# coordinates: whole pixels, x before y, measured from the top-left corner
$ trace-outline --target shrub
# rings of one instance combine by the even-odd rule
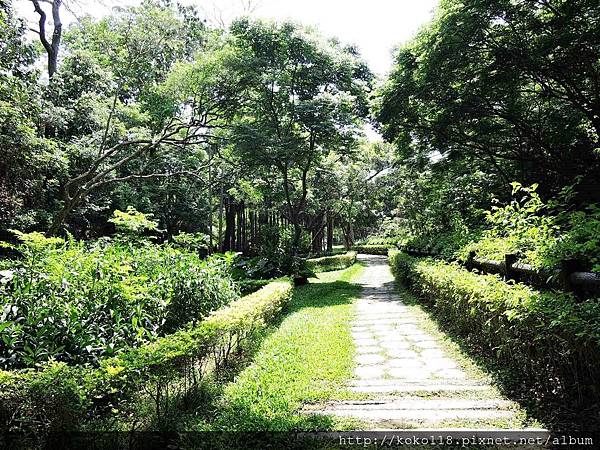
[[[479,231],[471,231],[467,229],[450,232],[442,234],[413,236],[400,242],[400,247],[408,247],[420,250],[428,250],[441,256],[447,259],[455,259],[458,252],[467,245],[479,239]]]
[[[64,363],[48,362],[38,368],[10,372],[0,371],[0,430],[41,436],[48,431],[81,430],[86,421],[103,415],[122,413],[124,418],[136,414],[135,400],[139,399],[141,390],[152,393],[157,414],[169,401],[169,396],[185,394],[195,388],[209,370],[218,370],[230,364],[236,352],[250,345],[259,332],[275,318],[291,297],[293,286],[289,280],[277,280],[258,291],[214,312],[205,320],[192,328],[179,331],[102,361],[96,369],[85,366],[69,367]]]
[[[0,284],[0,367],[11,368],[30,366],[51,359],[73,363],[96,363],[101,358],[113,355],[124,349],[172,332],[186,324],[199,322],[210,312],[238,298],[238,294],[222,260],[216,258],[201,260],[197,255],[176,250],[170,247],[147,244],[137,245],[126,241],[103,242],[87,245],[81,242],[48,239],[35,235],[20,235],[23,244],[16,247],[22,255],[2,277]]]
[[[295,248],[293,235],[290,229],[272,225],[263,227],[259,238],[257,256],[253,258],[242,260],[238,266],[244,271],[246,277],[257,279],[275,278],[283,276],[290,276],[296,278],[303,278],[313,275],[307,267],[305,259],[299,256],[308,254],[310,250],[310,240],[307,233],[302,234],[299,247]]]
[[[566,188],[558,198],[544,203],[536,192],[537,186],[525,187],[518,183],[512,183],[514,200],[503,206],[495,205],[486,214],[487,229],[483,230],[471,230],[465,229],[443,234],[413,236],[400,242],[400,247],[407,247],[423,250],[427,249],[449,260],[457,259],[464,262],[468,259],[470,253],[474,251],[479,258],[503,262],[506,254],[517,254],[520,262],[529,264],[535,269],[543,273],[550,272],[558,267],[561,261],[568,259],[580,260],[581,270],[600,272],[600,206],[592,204],[573,211],[569,206],[574,188]]]
[[[394,248],[394,246],[388,245],[356,245],[352,247],[352,250],[358,253],[376,255],[387,255],[390,248]]]
[[[395,247],[401,238],[397,237],[379,237],[376,236],[367,238],[364,242],[359,242],[358,245],[377,246],[388,246]]]
[[[548,249],[545,263],[549,266],[553,266],[557,265],[559,261],[566,259],[578,259],[584,262],[589,270],[600,273],[600,207],[597,205],[589,205],[585,210],[566,213],[559,216],[560,220],[564,223],[563,227],[566,231],[556,241],[553,246]]]
[[[309,269],[316,273],[321,272],[325,272],[345,269],[346,268],[352,265],[356,262],[356,251],[350,251],[340,255],[326,256],[307,260],[307,265]]]
[[[492,260],[502,261],[505,254],[519,254],[521,261],[528,263],[539,269],[543,264],[544,255],[557,239],[559,233],[559,229],[554,216],[547,214],[547,207],[542,201],[536,191],[537,185],[526,187],[522,186],[518,183],[512,183],[514,196],[521,195],[519,199],[515,198],[508,204],[502,207],[494,206],[486,214],[486,219],[491,228],[484,231],[481,238],[465,246],[458,252],[461,259],[465,259],[470,251],[475,251],[479,257]]]
[[[487,214],[488,229],[483,232],[482,236],[463,246],[456,254],[461,260],[465,260],[471,251],[475,251],[479,257],[499,261],[503,260],[505,254],[518,254],[521,262],[527,263],[538,269],[555,269],[563,259],[579,259],[584,269],[600,272],[600,207],[592,204],[580,210],[573,211],[567,206],[573,193],[571,188],[566,189],[559,198],[544,203],[536,192],[537,186],[525,187],[513,182],[513,195],[522,196],[503,206],[494,206]]]
[[[398,279],[407,281],[420,296],[431,305],[442,320],[486,356],[493,358],[502,366],[511,368],[523,385],[534,388],[543,399],[580,401],[589,406],[597,405],[600,397],[597,387],[600,380],[600,368],[596,363],[600,358],[600,305],[596,300],[578,303],[572,295],[564,293],[540,292],[518,283],[508,283],[493,275],[482,275],[465,270],[456,264],[428,259],[413,258],[397,251],[391,251],[389,261],[393,272]]]
[[[272,282],[272,280],[268,279],[244,279],[236,282],[239,288],[242,295],[247,295],[253,293]]]
[[[138,211],[131,206],[128,206],[126,211],[115,210],[112,217],[108,221],[114,225],[117,232],[127,236],[136,237],[141,235],[146,232],[156,231],[158,228],[158,223],[152,220],[152,214],[146,214]]]
[[[237,278],[242,279],[271,279],[286,276],[297,278],[314,276],[314,274],[307,265],[306,259],[290,254],[282,253],[276,260],[272,260],[267,257],[262,256],[258,256],[251,258],[242,258],[236,263],[234,272]]]
[[[209,236],[203,233],[191,233],[181,232],[172,238],[174,247],[180,249],[198,254],[202,256],[207,256],[209,249]]]

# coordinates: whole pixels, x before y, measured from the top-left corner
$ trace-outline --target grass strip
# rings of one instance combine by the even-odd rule
[[[360,286],[352,282],[360,274],[362,267],[356,264],[346,270],[322,274],[309,285],[296,289],[287,310],[287,315],[277,330],[264,340],[251,365],[244,370],[233,383],[226,386],[219,416],[214,423],[214,430],[273,431],[329,429],[333,426],[332,418],[311,416],[298,412],[303,404],[337,398],[343,390],[347,380],[352,376],[354,346],[350,330],[350,326],[353,314],[352,303],[360,293]]]

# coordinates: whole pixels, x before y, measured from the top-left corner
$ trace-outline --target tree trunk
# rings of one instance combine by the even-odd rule
[[[220,251],[224,251],[223,228],[223,217],[224,201],[223,184],[221,183],[220,189],[219,208],[218,239],[218,243]]]
[[[236,238],[236,219],[235,221],[236,213],[236,209],[233,201],[227,197],[225,205],[225,235],[223,245],[223,251],[231,251],[235,250]]]
[[[333,250],[333,243],[334,223],[334,219],[333,215],[331,211],[330,210],[327,214],[327,235],[326,248],[327,252],[332,252]]]
[[[349,250],[354,244],[354,234],[353,225],[352,223],[348,223],[347,225],[343,227],[344,233],[344,241],[346,250]]]
[[[213,201],[212,170],[212,164],[209,164],[208,171],[208,195],[209,211],[208,224],[209,246],[209,253],[212,253],[214,251],[213,240]],[[212,153],[210,156],[212,157]]]
[[[318,214],[314,219],[312,225],[312,236],[311,249],[313,253],[321,253],[323,248],[322,246],[323,240],[323,233],[324,229],[323,222],[323,214]]]
[[[51,37],[49,42],[46,32],[47,18],[45,11],[41,7],[39,2],[43,0],[31,0],[33,4],[35,11],[39,16],[38,29],[37,31],[41,42],[47,54],[47,67],[49,78],[53,77],[57,70],[58,56],[62,34],[62,24],[60,16],[60,10],[63,0],[46,1],[46,3],[50,3],[52,11],[51,10],[52,15],[53,29]]]

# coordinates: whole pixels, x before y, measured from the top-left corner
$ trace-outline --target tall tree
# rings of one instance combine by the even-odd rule
[[[57,194],[57,186],[65,174],[65,152],[53,143],[39,136],[38,125],[42,120],[42,102],[37,73],[34,67],[35,53],[33,46],[26,41],[24,23],[16,17],[10,3],[3,1],[0,5],[0,34],[2,38],[0,45],[0,239],[8,239],[6,231],[9,227],[27,230],[44,225]]]
[[[305,220],[311,174],[329,153],[336,152],[343,154],[351,153],[367,112],[366,94],[372,76],[354,48],[343,46],[334,40],[327,40],[314,32],[291,23],[277,24],[242,19],[231,26],[232,44],[248,55],[248,63],[244,69],[250,77],[245,93],[245,101],[235,124],[232,137],[236,151],[248,165],[266,167],[277,172],[284,197],[286,216],[294,229],[293,248],[298,251]]]
[[[600,93],[600,72],[597,62],[600,57],[600,10],[596,1],[529,0],[473,1],[443,0],[436,20],[397,53],[395,67],[381,92],[377,115],[386,138],[397,143],[399,151],[405,157],[420,157],[423,161],[436,151],[449,160],[475,161],[491,175],[508,182],[516,179],[529,184],[539,182],[541,193],[549,195],[572,183],[576,177],[583,177],[587,198],[598,200],[600,169],[599,141]]]
[[[62,35],[61,7],[64,0],[30,0],[33,5],[35,11],[39,17],[38,24],[38,29],[34,30],[38,35],[41,42],[47,54],[47,71],[50,78],[56,73],[58,66],[58,58]],[[52,23],[49,23],[47,13],[42,6],[42,4],[48,4],[50,8]],[[48,25],[52,27],[51,34],[47,29]]]

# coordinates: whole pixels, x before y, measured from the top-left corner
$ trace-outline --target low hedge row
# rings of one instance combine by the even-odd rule
[[[466,342],[484,356],[498,363],[497,367],[509,368],[515,376],[515,385],[529,390],[529,396],[537,398],[541,404],[547,402],[573,406],[577,403],[576,411],[583,411],[588,407],[597,409],[600,401],[600,322],[600,303],[593,301],[578,303],[571,294],[538,291],[521,284],[504,282],[496,275],[483,275],[468,271],[456,264],[430,259],[415,258],[398,251],[391,251],[389,257],[390,266],[397,279],[408,283],[422,299],[433,307],[435,312],[446,325],[465,338]]]
[[[353,250],[358,253],[374,255],[387,255],[389,249],[395,247],[391,245],[357,245],[352,247],[352,251]]]
[[[307,265],[308,269],[316,273],[340,270],[344,269],[352,265],[356,262],[356,257],[357,253],[354,251],[350,251],[343,254],[322,257],[307,260]]]
[[[274,280],[272,279],[244,279],[236,282],[237,285],[240,291],[241,295],[248,295],[259,290],[260,289],[269,284]]]
[[[254,293],[244,297],[213,313],[196,327],[179,331],[150,343],[101,361],[99,369],[86,366],[69,366],[64,363],[50,362],[36,370],[0,371],[0,432],[15,432],[38,437],[50,432],[84,429],[91,419],[117,414],[131,421],[136,413],[136,403],[142,391],[151,397],[155,416],[159,417],[162,410],[175,395],[184,395],[197,387],[208,371],[218,371],[229,364],[236,351],[245,348],[265,325],[272,321],[291,297],[293,286],[289,280],[277,280]]]
[[[384,246],[395,247],[401,239],[400,237],[370,237],[365,240],[362,240],[356,243],[356,245],[361,246],[366,245],[368,246],[373,245]]]

